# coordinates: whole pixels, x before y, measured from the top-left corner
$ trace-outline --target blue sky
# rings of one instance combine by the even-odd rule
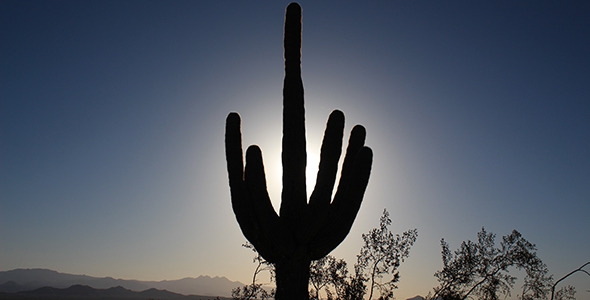
[[[242,114],[244,144],[259,144],[262,148],[274,205],[279,204],[282,76],[282,28],[286,2],[174,1],[1,1],[0,10],[0,269],[43,267],[76,274],[157,280],[209,274],[247,282],[253,270],[250,252],[239,245],[245,241],[231,210],[223,148],[224,120],[231,110]],[[318,153],[324,125],[330,111],[337,108],[345,112],[347,133],[355,123],[367,127],[367,143],[374,151],[374,168],[362,208],[347,240],[332,254],[352,261],[360,246],[360,235],[376,225],[384,207],[390,211],[395,232],[418,228],[419,238],[402,269],[398,299],[427,293],[436,283],[432,274],[441,267],[439,240],[444,237],[455,249],[462,240],[474,239],[482,226],[502,237],[514,228],[539,247],[539,255],[557,277],[590,260],[590,217],[590,18],[590,4],[582,1],[555,2],[491,1],[377,1],[369,3],[302,0],[303,14],[302,72],[306,96],[308,148],[311,162]],[[590,299],[588,279],[575,277],[570,283],[578,286],[578,299]]]

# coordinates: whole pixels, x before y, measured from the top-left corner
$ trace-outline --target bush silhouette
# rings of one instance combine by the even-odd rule
[[[284,41],[285,73],[283,95],[283,133],[282,148],[283,182],[282,199],[279,216],[275,211],[268,194],[261,150],[255,144],[246,150],[246,163],[244,167],[241,138],[240,119],[239,113],[230,113],[227,118],[225,139],[227,165],[233,210],[243,233],[265,260],[275,264],[277,285],[276,299],[308,299],[309,270],[311,261],[320,259],[329,253],[342,242],[349,232],[360,207],[370,174],[372,162],[372,150],[364,145],[366,130],[360,125],[355,126],[351,133],[343,164],[339,183],[334,198],[332,192],[335,184],[342,147],[344,124],[344,114],[336,109],[329,116],[321,148],[320,161],[316,184],[308,203],[307,199],[305,174],[306,164],[306,150],[303,85],[301,77],[301,7],[296,3],[291,3],[286,9]]]

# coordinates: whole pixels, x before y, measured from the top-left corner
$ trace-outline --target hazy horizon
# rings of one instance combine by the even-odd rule
[[[21,270],[32,270],[51,271],[63,274],[79,275],[83,276],[87,276],[99,278],[109,278],[127,280],[154,281],[152,280],[144,280],[140,278],[120,278],[109,276],[95,276],[92,274],[73,274],[57,270],[42,268],[13,268],[15,269],[0,270],[0,272],[14,271]],[[190,278],[208,277],[209,278],[223,278],[230,279],[226,276],[213,276],[205,274],[201,274],[199,275],[192,276],[186,277],[169,279],[157,280],[156,281],[176,280]],[[229,280],[232,281],[234,280]]]
[[[158,281],[206,274],[248,283],[254,270],[252,251],[240,247],[245,241],[231,209],[223,143],[225,116],[235,110],[242,115],[243,146],[258,144],[262,148],[270,193],[276,210],[280,201],[280,161],[283,66],[282,32],[286,2],[170,1],[0,1],[0,217],[0,264],[3,269],[45,268],[67,273]],[[483,226],[499,238],[515,229],[538,247],[538,254],[557,278],[589,261],[590,161],[590,2],[546,2],[479,1],[475,2],[397,1],[363,3],[300,1],[303,11],[302,62],[309,162],[316,160],[329,111],[340,108],[346,116],[345,138],[356,123],[367,127],[367,143],[374,151],[373,169],[362,207],[347,239],[331,254],[352,264],[361,244],[361,234],[376,226],[384,207],[391,213],[393,232],[417,228],[419,237],[399,270],[401,278],[395,295],[399,300],[426,294],[437,284],[433,274],[442,267],[440,241],[443,237],[454,250],[465,240],[474,240]],[[590,300],[588,279],[576,275],[566,282],[577,287],[577,299]]]

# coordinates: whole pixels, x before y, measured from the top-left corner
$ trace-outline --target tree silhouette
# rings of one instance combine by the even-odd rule
[[[312,262],[312,299],[320,299],[319,294],[322,288],[329,299],[335,299],[330,288],[334,291],[337,299],[372,299],[378,295],[377,300],[393,299],[393,293],[400,278],[398,268],[403,261],[409,256],[410,250],[417,238],[417,229],[405,231],[401,235],[392,233],[389,229],[391,222],[388,211],[384,209],[383,213],[380,219],[379,226],[362,235],[363,243],[354,266],[354,271],[349,275],[346,262],[341,259],[337,259],[329,255],[323,259]]]
[[[258,284],[257,278],[262,272],[266,271],[270,272],[271,278],[271,282],[274,278],[274,266],[262,258],[253,246],[253,245],[248,243],[241,245],[244,247],[252,250],[256,254],[253,260],[254,263],[256,263],[256,267],[252,279],[252,283],[241,287],[237,287],[232,290],[232,299],[237,300],[252,300],[259,299],[263,300],[268,299],[272,299],[275,294],[275,290],[267,291],[260,282]]]
[[[558,299],[575,299],[574,296],[576,292],[574,286],[567,286],[561,289],[556,293],[555,290],[556,286],[562,281],[575,273],[580,272],[590,276],[590,272],[583,269],[590,264],[590,262],[586,262],[585,264],[565,275],[555,282],[551,287],[551,300]]]
[[[246,164],[244,169],[239,113],[231,113],[227,116],[225,141],[227,164],[233,211],[243,233],[264,259],[274,264],[276,268],[276,299],[308,299],[309,270],[311,261],[321,259],[339,245],[348,234],[360,207],[369,178],[372,162],[372,150],[364,145],[366,130],[360,125],[355,126],[351,133],[337,190],[332,200],[332,192],[335,184],[339,160],[341,155],[344,124],[344,114],[336,109],[330,114],[322,143],[319,168],[315,187],[308,203],[306,189],[306,150],[303,85],[301,77],[301,7],[296,3],[291,3],[286,10],[284,34],[285,73],[283,95],[283,132],[282,149],[283,181],[282,200],[278,216],[274,209],[267,191],[265,174],[260,147],[254,145],[249,147],[246,153]]]
[[[369,282],[369,293],[368,300],[373,298],[374,292],[379,291],[380,295],[379,299],[393,299],[393,291],[397,288],[396,284],[399,280],[399,273],[397,270],[400,265],[409,255],[411,247],[417,239],[417,228],[403,232],[402,235],[392,233],[389,229],[391,222],[388,210],[384,210],[380,220],[379,227],[370,230],[368,234],[363,234],[362,237],[364,242],[360,253],[357,257],[357,264],[354,270],[368,270],[365,276]],[[384,275],[392,275],[388,280],[381,282]]]
[[[476,297],[483,300],[490,300],[499,299],[500,294],[507,296],[515,283],[516,277],[510,275],[508,268],[515,268],[527,272],[524,280],[523,289],[520,299],[539,299],[546,298],[553,278],[548,272],[547,267],[536,254],[536,246],[528,241],[517,231],[513,230],[511,234],[502,237],[499,247],[495,246],[495,234],[487,232],[484,228],[478,233],[477,242],[469,241],[463,242],[458,250],[452,252],[443,238],[441,241],[443,266],[442,270],[436,272],[435,276],[440,284],[434,288],[434,295],[427,297],[431,299],[465,299],[469,297]]]

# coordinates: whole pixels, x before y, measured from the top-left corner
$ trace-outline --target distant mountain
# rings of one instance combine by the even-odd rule
[[[163,290],[154,289],[150,289],[140,292],[132,291],[119,286],[106,289],[97,289],[84,285],[74,285],[67,288],[44,287],[30,291],[23,291],[16,293],[0,293],[0,298],[10,300],[55,300],[59,299],[70,300],[86,299],[101,300],[142,300],[149,299],[172,300],[211,300],[216,298],[204,296],[194,296],[196,295],[187,296]],[[225,300],[230,298],[221,298]]]
[[[163,289],[187,295],[194,294],[217,296],[231,296],[231,290],[237,287],[243,286],[244,284],[235,281],[231,281],[224,277],[220,277],[200,276],[196,278],[186,278],[175,280],[154,282],[146,281],[145,283],[157,289]]]
[[[50,287],[62,289],[68,288],[75,285],[83,285],[91,287],[95,289],[107,289],[119,286],[132,291],[143,291],[151,289],[167,290],[176,293],[188,295],[220,296],[225,297],[231,296],[231,290],[236,287],[245,285],[236,281],[231,281],[224,277],[216,277],[202,276],[195,278],[187,278],[176,280],[154,281],[147,281],[116,279],[109,277],[95,277],[84,275],[77,275],[62,273],[46,269],[16,269],[8,271],[0,271],[0,292],[11,293],[34,290],[44,287]]]
[[[13,281],[9,281],[1,284],[0,285],[0,292],[12,293],[25,290],[27,289],[23,286]]]

